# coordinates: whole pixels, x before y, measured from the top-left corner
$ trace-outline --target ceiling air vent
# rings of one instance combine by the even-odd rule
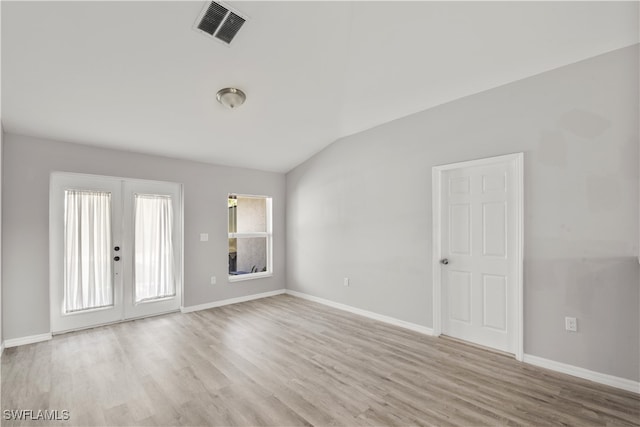
[[[195,28],[207,36],[212,37],[228,45],[230,44],[246,20],[246,18],[241,16],[235,11],[231,11],[229,7],[219,2],[212,2],[206,5],[198,18],[196,22]]]

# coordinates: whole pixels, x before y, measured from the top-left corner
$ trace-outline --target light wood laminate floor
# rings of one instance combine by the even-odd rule
[[[50,341],[5,350],[2,360],[2,409],[70,410],[70,421],[21,423],[32,425],[278,425],[343,425],[436,425],[440,426],[515,425],[631,425],[640,423],[640,399],[638,395],[520,363],[511,358],[446,339],[427,336],[286,295],[185,314],[172,314],[57,336]],[[22,424],[3,420],[5,426]]]

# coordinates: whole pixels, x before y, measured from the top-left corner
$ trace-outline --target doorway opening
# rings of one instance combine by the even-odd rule
[[[56,172],[51,175],[50,196],[50,293],[51,329],[54,334],[137,318],[178,311],[182,303],[182,239],[182,189],[180,184],[174,183]]]

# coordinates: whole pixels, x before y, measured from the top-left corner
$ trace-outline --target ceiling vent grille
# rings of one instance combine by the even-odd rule
[[[240,29],[246,21],[246,17],[242,17],[235,11],[231,11],[229,7],[218,2],[212,2],[206,5],[197,20],[195,27],[198,31],[210,37],[212,37],[228,45],[230,44]]]

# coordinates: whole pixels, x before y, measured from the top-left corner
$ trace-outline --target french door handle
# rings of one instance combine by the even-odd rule
[[[444,265],[448,265],[449,264],[449,260],[446,258],[444,258],[440,260],[440,263]]]
[[[114,261],[119,261],[120,259],[120,257],[119,256],[115,256],[114,259]]]

